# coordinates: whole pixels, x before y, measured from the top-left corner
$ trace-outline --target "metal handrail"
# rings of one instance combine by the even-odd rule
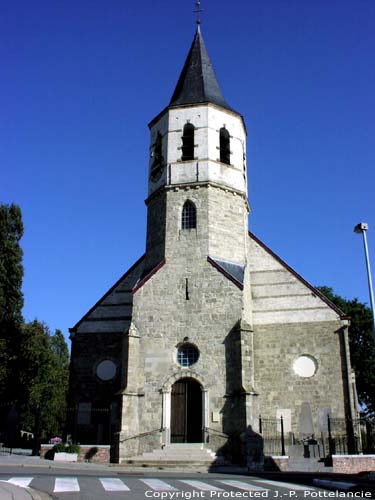
[[[211,432],[221,436],[222,437],[228,438],[231,437],[227,434],[222,432],[215,429],[214,429],[207,427],[203,427],[203,431],[208,433],[209,434]]]
[[[120,440],[120,442],[124,442],[137,438],[142,437],[156,433],[161,433],[162,431],[162,429],[156,429],[154,430],[142,433],[137,434]]]

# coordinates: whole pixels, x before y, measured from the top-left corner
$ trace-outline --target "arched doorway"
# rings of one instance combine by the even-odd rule
[[[175,382],[172,387],[171,396],[171,443],[187,443],[202,442],[202,387],[197,381],[191,378],[182,378]]]

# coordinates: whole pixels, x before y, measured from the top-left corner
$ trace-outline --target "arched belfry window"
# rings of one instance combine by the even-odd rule
[[[189,200],[187,201],[186,201],[183,207],[182,214],[182,223],[181,225],[182,229],[191,229],[196,228],[196,208],[194,204]]]
[[[162,164],[163,163],[162,150],[162,136],[160,132],[158,132],[157,135],[154,148],[154,155],[153,168]]]
[[[220,129],[220,162],[228,164],[230,164],[230,137],[229,133],[226,128],[224,128],[224,127]]]
[[[187,123],[184,127],[183,131],[182,142],[182,160],[184,161],[189,160],[193,160],[194,158],[194,135],[195,127],[191,123]]]

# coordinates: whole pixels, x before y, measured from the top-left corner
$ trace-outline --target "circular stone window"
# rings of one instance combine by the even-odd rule
[[[309,378],[315,375],[317,368],[317,363],[315,359],[310,356],[302,355],[295,360],[293,364],[293,370],[295,374],[303,378]]]
[[[199,357],[199,352],[197,348],[193,345],[188,343],[183,343],[177,350],[177,361],[181,366],[186,367],[190,366],[197,362]]]
[[[115,377],[116,373],[116,366],[114,362],[110,360],[103,360],[98,364],[96,369],[96,373],[99,379],[103,381],[107,381],[111,380]]]

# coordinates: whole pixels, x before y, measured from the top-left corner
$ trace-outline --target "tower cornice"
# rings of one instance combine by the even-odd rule
[[[150,196],[145,199],[146,207],[150,202],[150,201],[159,195],[163,192],[167,191],[190,190],[195,190],[199,188],[208,188],[210,187],[231,193],[236,196],[243,198],[246,204],[247,210],[250,214],[250,205],[247,197],[245,193],[228,186],[223,185],[210,181],[201,181],[203,182],[190,183],[192,182],[169,185],[165,185],[161,186],[158,190],[154,191]]]
[[[233,116],[239,117],[241,120],[246,134],[247,136],[247,131],[245,121],[243,115],[233,109],[230,109],[208,101],[206,102],[202,102],[193,104],[177,105],[169,105],[164,108],[161,112],[148,123],[148,127],[151,129],[165,114],[171,110],[182,109],[195,108],[205,106],[217,109],[225,112]]]

